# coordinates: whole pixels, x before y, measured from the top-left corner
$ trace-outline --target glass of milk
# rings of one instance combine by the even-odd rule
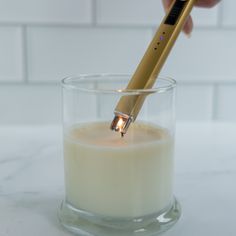
[[[65,197],[59,210],[59,219],[63,226],[74,233],[80,235],[109,236],[116,235],[129,236],[133,235],[148,236],[156,235],[170,228],[180,218],[180,207],[173,194],[174,141],[175,123],[175,92],[176,82],[170,78],[158,78],[153,88],[148,90],[125,90],[131,75],[107,74],[99,75],[85,75],[69,77],[62,81],[63,93],[64,149],[65,185]],[[114,117],[114,109],[122,96],[138,96],[145,95],[145,101],[135,122],[131,124],[123,138],[119,133],[111,130],[110,125]]]

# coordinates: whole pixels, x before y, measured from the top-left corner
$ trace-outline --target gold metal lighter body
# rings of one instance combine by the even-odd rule
[[[175,0],[172,4],[169,10],[163,20],[148,48],[130,81],[126,89],[129,90],[143,90],[152,88],[167,58],[190,13],[196,0]],[[116,116],[111,125],[111,129],[118,131],[125,134],[131,121],[134,122],[137,117],[145,99],[145,95],[141,95],[131,96],[127,95],[122,97],[118,103],[116,107],[114,112]],[[123,128],[116,128],[116,124],[115,120],[120,120],[117,118],[123,118],[124,121]],[[126,122],[130,122],[127,126]]]

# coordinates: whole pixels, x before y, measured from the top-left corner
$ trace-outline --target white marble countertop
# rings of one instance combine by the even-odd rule
[[[61,128],[57,126],[29,126],[25,127],[18,126],[14,127],[0,127],[0,236],[64,236],[71,235],[60,226],[57,219],[57,209],[63,197],[63,170],[62,147],[62,135]],[[183,213],[181,219],[174,228],[167,232],[165,236],[223,236],[236,236],[236,230],[236,158],[236,123],[181,123],[177,125],[176,146],[176,170],[175,193],[181,203]]]

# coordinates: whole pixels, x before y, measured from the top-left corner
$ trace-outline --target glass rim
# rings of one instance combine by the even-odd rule
[[[127,77],[131,78],[133,76],[130,74],[123,74],[113,73],[115,74],[109,73],[104,73],[102,74],[84,74],[74,75],[66,77],[61,80],[61,84],[63,88],[71,90],[78,90],[83,92],[98,93],[106,93],[130,95],[148,94],[153,93],[162,93],[171,90],[175,88],[177,83],[174,79],[170,77],[158,76],[157,80],[161,80],[169,83],[166,85],[155,87],[148,89],[111,89],[93,88],[89,88],[83,87],[83,83],[88,81],[88,79],[101,79],[101,82],[110,77],[116,77],[118,78]],[[72,83],[76,81],[76,82],[80,82],[76,85]]]

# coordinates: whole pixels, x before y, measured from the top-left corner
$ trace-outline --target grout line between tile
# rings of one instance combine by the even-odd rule
[[[225,85],[229,85],[236,86],[236,81],[219,81],[215,80],[215,81],[210,80],[206,81],[195,81],[197,80],[185,81],[179,80],[177,81],[178,85],[190,85],[194,86],[205,85],[218,85],[216,86]],[[34,81],[27,81],[27,84],[32,85],[47,85],[51,86],[52,85],[56,85],[60,84],[60,81],[54,80],[56,81],[50,80],[36,80]],[[23,83],[21,82],[15,81],[7,82],[9,81],[0,81],[0,85],[19,85]]]
[[[51,87],[60,86],[60,83],[56,83],[42,82],[35,82],[37,83],[33,82],[25,83],[26,82],[21,83],[23,82],[18,82],[15,81],[11,82],[0,82],[0,86],[15,86],[24,87],[25,85],[30,86],[36,86],[34,87],[41,86],[46,86]]]
[[[97,0],[92,0],[92,7],[91,5],[92,9],[92,26],[96,26],[97,24]]]
[[[73,28],[80,28],[84,29],[88,28],[89,29],[93,28],[104,29],[148,29],[153,28],[151,29],[156,30],[158,26],[158,22],[157,24],[146,24],[142,25],[136,24],[129,24],[131,23],[123,24],[120,23],[114,24],[109,23],[105,24],[99,24],[95,21],[97,21],[96,11],[96,6],[93,6],[94,10],[92,10],[93,14],[92,19],[93,23],[58,23],[46,22],[42,23],[38,22],[20,22],[22,23],[16,22],[0,22],[0,28],[1,26],[12,27],[22,27],[20,26],[29,27],[52,27]],[[213,26],[196,26],[194,30],[207,31],[205,30],[214,31],[220,28],[216,26],[212,25]],[[226,26],[219,29],[224,30],[232,30],[232,31],[236,30],[236,25],[234,26]],[[92,0],[95,1],[97,0]]]
[[[223,9],[224,7],[223,2],[221,2],[218,8],[218,12],[217,23],[218,28],[221,29],[223,25]]]
[[[211,119],[212,121],[216,121],[218,116],[218,101],[219,97],[217,96],[219,96],[218,89],[219,85],[216,83],[213,84],[212,100],[212,115]]]
[[[28,79],[28,70],[27,66],[28,68],[27,61],[27,49],[26,32],[26,27],[24,24],[21,28],[21,32],[22,48],[22,67],[23,71],[22,73],[23,79],[23,83],[27,83]]]
[[[23,32],[24,42],[23,40],[24,44],[23,46],[24,54],[24,64],[25,78],[25,82],[28,83],[29,83],[29,69],[28,62],[29,64],[28,55],[28,47],[27,32],[27,27],[25,24],[23,27]]]

